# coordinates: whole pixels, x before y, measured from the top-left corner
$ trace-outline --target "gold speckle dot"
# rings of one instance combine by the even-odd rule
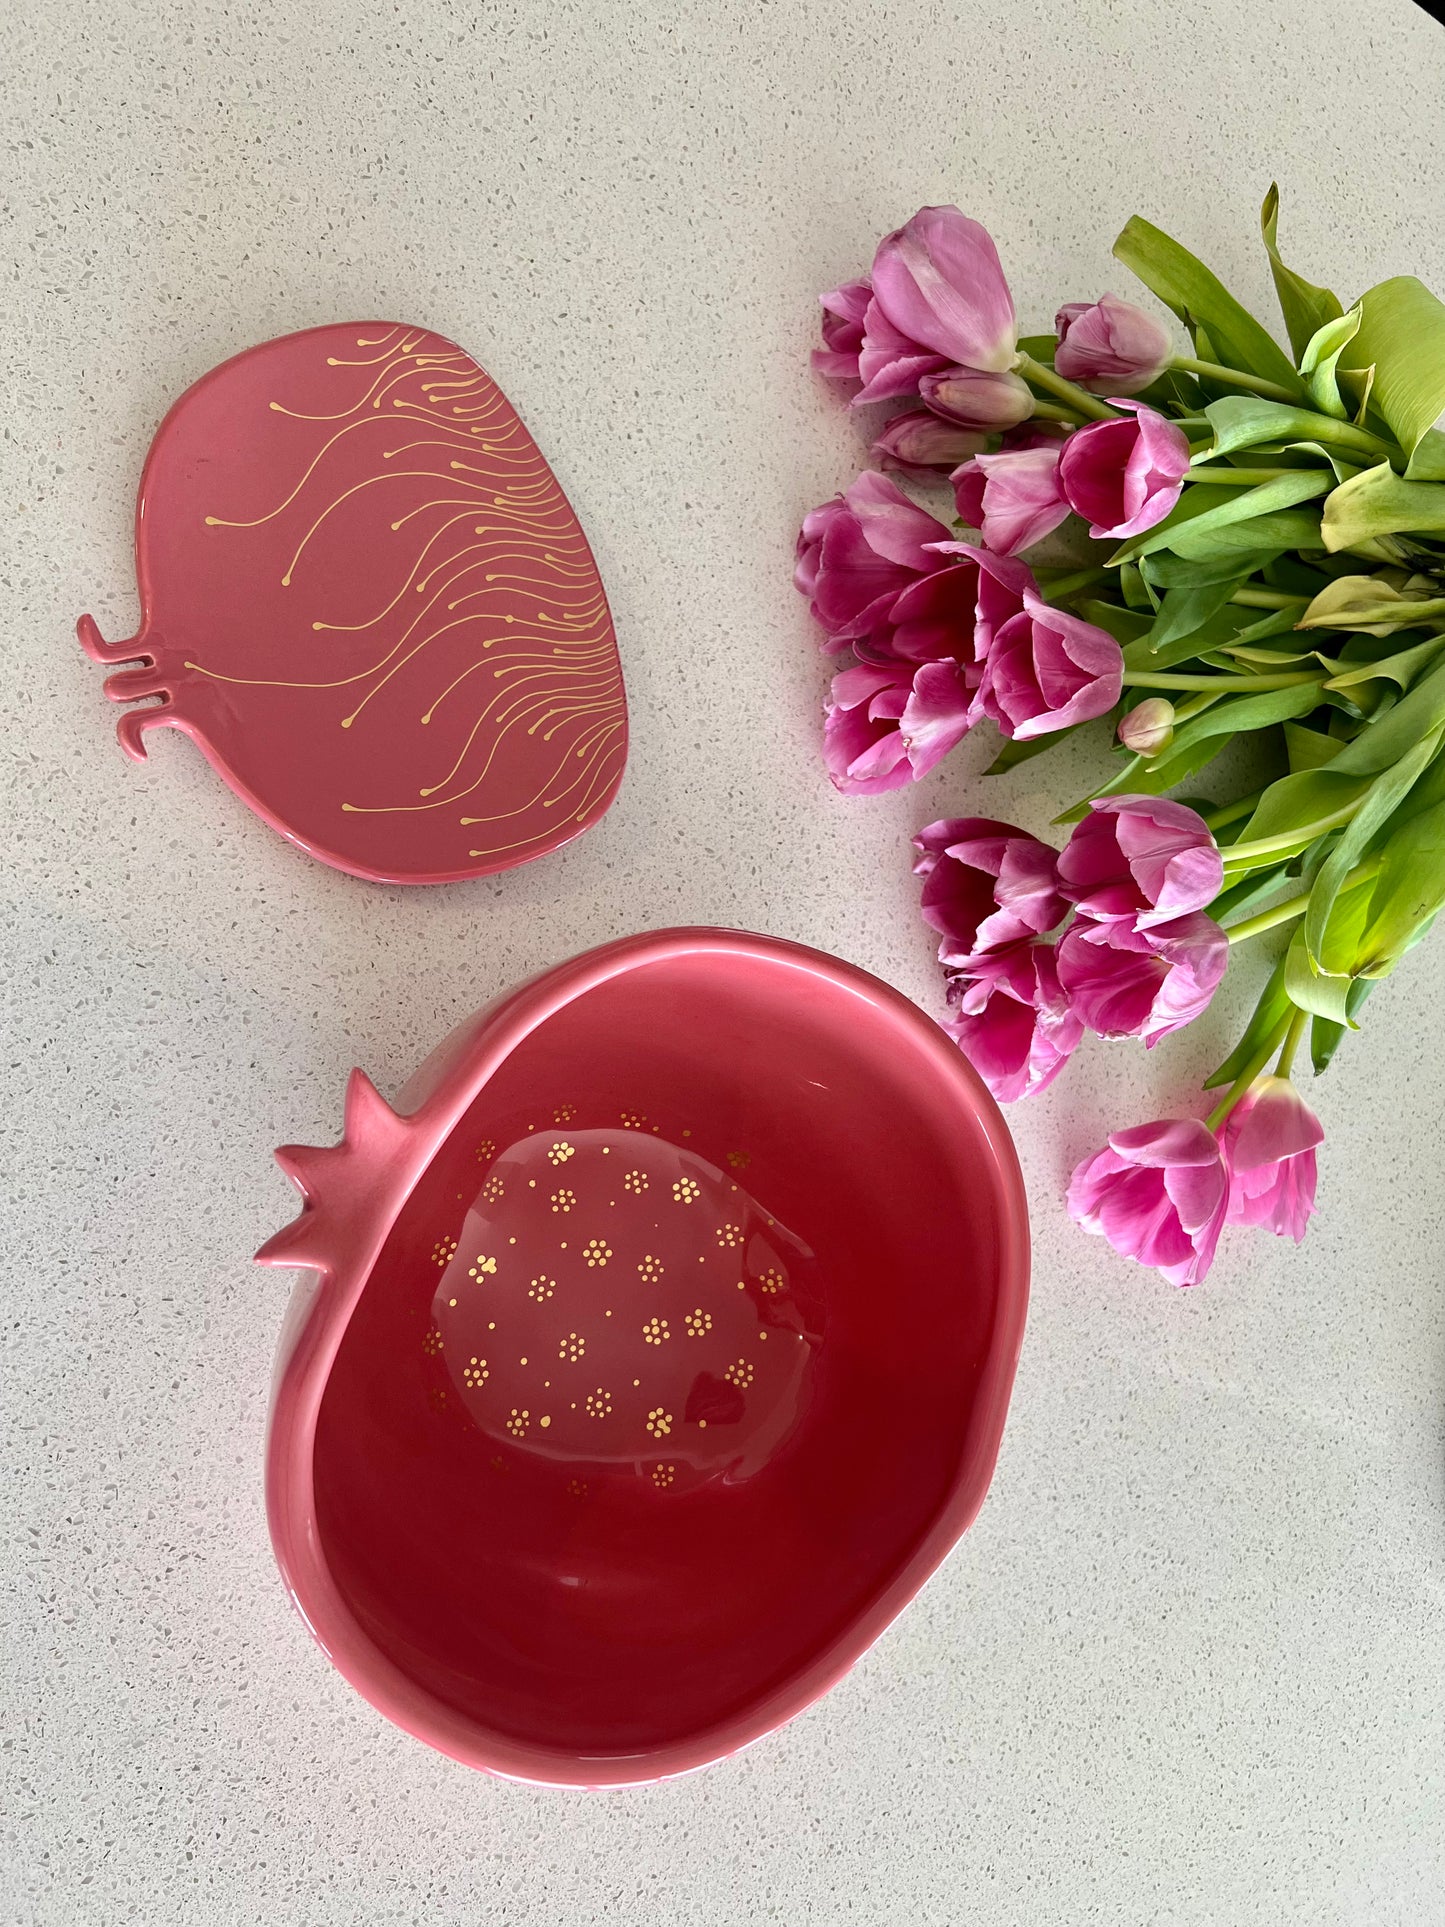
[[[635,1378],[633,1381],[634,1388],[640,1387],[640,1379]]]
[[[558,1140],[552,1144],[547,1153],[548,1161],[555,1166],[561,1166],[575,1155],[575,1146],[563,1140]]]
[[[539,1419],[539,1425],[543,1428],[549,1427],[551,1423],[550,1415],[542,1415]]]
[[[702,1429],[707,1429],[707,1421],[704,1419],[699,1419],[697,1423],[700,1431]]]
[[[520,1358],[520,1364],[524,1366],[528,1364],[528,1359],[525,1355]]]
[[[653,1438],[666,1437],[670,1432],[673,1421],[672,1415],[661,1405],[649,1411],[644,1427]]]
[[[469,1270],[469,1277],[476,1280],[485,1275],[494,1275],[497,1271],[497,1262],[495,1258],[485,1254],[478,1254],[474,1264]]]

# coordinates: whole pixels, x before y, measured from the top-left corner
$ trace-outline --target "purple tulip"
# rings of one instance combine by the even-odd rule
[[[1090,535],[1096,539],[1127,537],[1144,532],[1161,522],[1177,504],[1191,462],[1188,442],[1181,428],[1142,403],[1121,400],[1116,405],[1131,412],[1131,417],[1091,423],[1071,434],[1059,460],[1059,484],[1070,506],[1090,523]]]
[[[1046,943],[1021,942],[982,958],[976,971],[954,977],[948,992],[959,1013],[944,1025],[999,1102],[1011,1102],[1040,1092],[1060,1073],[1084,1032],[1058,984],[1053,951]]]
[[[979,454],[950,477],[960,517],[980,530],[985,544],[996,553],[1014,554],[1033,545],[1059,525],[1071,511],[1058,486],[1059,447],[1055,442],[1022,451]]]
[[[966,735],[971,719],[971,696],[962,667],[954,660],[912,664],[899,662],[867,663],[845,670],[833,679],[824,728],[824,761],[833,785],[846,794],[878,794],[923,777]]]
[[[822,332],[825,347],[812,353],[812,365],[821,373],[834,379],[859,379],[859,355],[864,340],[864,319],[871,296],[870,284],[864,277],[819,297],[823,309]]]
[[[1097,920],[1124,918],[1141,930],[1205,908],[1220,891],[1224,862],[1205,821],[1190,807],[1170,799],[1133,795],[1100,799],[1090,804],[1090,814],[1075,826],[1059,861],[1060,888],[1084,914]]]
[[[950,422],[987,433],[1010,429],[1030,419],[1036,402],[1026,383],[1016,374],[955,367],[924,374],[918,382],[919,395],[929,409]]]
[[[1060,941],[1057,950],[1058,977],[1074,1010],[1086,1027],[1105,1037],[1140,1036],[1150,1048],[1163,1037],[1193,1021],[1206,1008],[1228,965],[1228,939],[1222,928],[1204,913],[1198,911],[1141,929],[1123,917],[1100,922],[1077,916]]]
[[[913,872],[924,878],[920,907],[924,921],[940,934],[939,959],[947,966],[968,969],[981,954],[1054,929],[1069,910],[1056,885],[1056,851],[1020,829],[988,818],[938,820],[918,833],[912,841],[920,853]]]
[[[1230,1168],[1229,1223],[1262,1224],[1275,1233],[1301,1242],[1314,1209],[1317,1174],[1315,1148],[1324,1138],[1322,1125],[1288,1078],[1274,1076],[1257,1079],[1229,1115],[1224,1128],[1224,1143]]]
[[[1012,367],[1016,349],[1016,326],[1012,301],[994,244],[985,229],[953,206],[923,207],[904,227],[885,237],[877,249],[871,276],[876,304],[895,331],[923,348],[970,369],[1004,371]]]
[[[1201,1281],[1210,1268],[1226,1214],[1229,1192],[1228,1173],[1219,1139],[1198,1119],[1167,1119],[1111,1134],[1106,1147],[1077,1166],[1068,1189],[1068,1211],[1085,1231],[1104,1236],[1121,1255],[1158,1268],[1170,1283],[1184,1287]]]
[[[1094,303],[1068,303],[1056,315],[1057,348],[1054,364],[1058,374],[1100,394],[1132,395],[1149,386],[1169,365],[1173,353],[1169,332],[1155,317],[1107,292]]]
[[[923,408],[896,415],[886,424],[869,451],[879,466],[919,480],[936,481],[940,470],[952,470],[988,446],[983,432],[962,428]]]
[[[834,652],[889,628],[895,603],[905,590],[945,567],[936,546],[948,529],[902,495],[893,483],[874,471],[866,471],[842,494],[809,513],[798,538],[794,584],[809,600],[811,612],[826,633],[825,649]]]
[[[997,554],[976,544],[953,541],[933,545],[939,553],[961,558],[975,597],[974,660],[981,665],[988,660],[1000,627],[1023,610],[1026,596],[1037,592],[1037,584],[1026,564],[1014,557]]]
[[[1022,595],[1023,609],[998,626],[989,649],[976,704],[1010,738],[1025,740],[1103,715],[1119,698],[1123,670],[1122,653],[1117,642],[1103,630],[1062,609],[1051,607],[1030,590]]]

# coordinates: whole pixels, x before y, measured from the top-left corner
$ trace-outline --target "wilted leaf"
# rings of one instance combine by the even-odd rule
[[[1360,325],[1361,311],[1358,304],[1347,313],[1322,325],[1311,338],[1300,359],[1300,369],[1315,407],[1324,414],[1345,422],[1350,412],[1341,394],[1336,376],[1336,367],[1340,356],[1357,333]]]
[[[1385,461],[1336,486],[1325,502],[1321,526],[1323,546],[1331,552],[1357,548],[1374,538],[1405,532],[1426,533],[1445,531],[1445,486],[1438,482],[1408,481],[1398,476]]]
[[[1277,243],[1277,230],[1279,197],[1277,184],[1271,184],[1261,210],[1261,225],[1264,243],[1269,255],[1275,287],[1293,351],[1297,358],[1318,329],[1341,314],[1341,303],[1331,291],[1312,284],[1286,266],[1280,258]]]
[[[1374,365],[1373,404],[1388,424],[1408,456],[1413,457],[1430,430],[1439,430],[1445,410],[1445,305],[1414,276],[1399,276],[1381,283],[1360,298],[1361,326],[1340,357],[1340,367],[1364,369]],[[1423,448],[1421,466],[1406,472],[1415,476],[1442,473],[1435,465],[1442,451],[1432,443]]]

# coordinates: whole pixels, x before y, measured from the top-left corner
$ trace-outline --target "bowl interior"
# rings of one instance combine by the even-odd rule
[[[955,1498],[997,1304],[1002,1200],[992,1153],[963,1086],[909,1017],[857,988],[771,956],[705,953],[642,962],[576,1000],[525,1039],[485,1087],[407,1202],[351,1316],[322,1399],[313,1459],[317,1526],[330,1571],[366,1633],[407,1676],[483,1729],[574,1758],[643,1754],[734,1721],[786,1694],[888,1587]]]

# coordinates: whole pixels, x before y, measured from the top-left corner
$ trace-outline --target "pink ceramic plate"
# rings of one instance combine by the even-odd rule
[[[320,860],[371,880],[440,882],[498,871],[558,847],[600,818],[615,796],[627,751],[627,722],[620,664],[601,580],[582,529],[547,463],[499,388],[462,348],[423,329],[385,322],[323,327],[269,341],[217,367],[179,398],[156,433],[136,505],[136,555],[143,621],[135,638],[107,644],[88,615],[78,624],[82,646],[101,663],[140,662],[107,678],[108,698],[148,705],[126,711],[117,727],[123,749],[143,760],[145,732],[170,725],[190,735],[231,788],[265,820]]]
[[[320,1273],[295,1299],[278,1365],[268,1450],[267,1497],[277,1559],[307,1623],[340,1670],[390,1719],[459,1760],[522,1780],[592,1786],[652,1781],[718,1760],[792,1717],[845,1673],[935,1568],[977,1512],[994,1466],[1023,1328],[1027,1286],[1027,1211],[1016,1159],[999,1111],[962,1055],[933,1023],[885,983],[828,956],[767,937],[698,928],[641,935],[571,960],[480,1013],[431,1057],[392,1109],[354,1072],[340,1146],[278,1152],[307,1205],[258,1256]]]

